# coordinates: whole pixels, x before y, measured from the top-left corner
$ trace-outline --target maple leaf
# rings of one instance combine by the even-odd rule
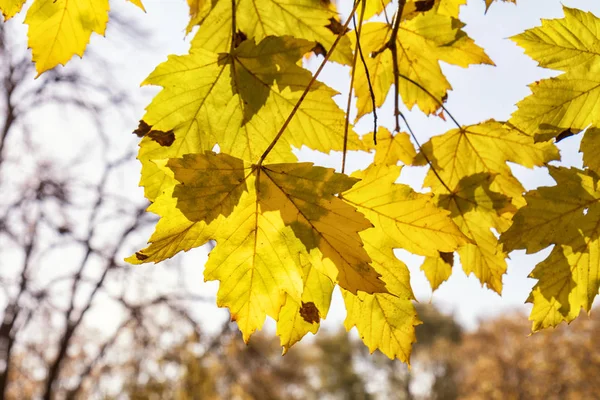
[[[415,165],[427,165],[426,159],[432,162],[435,172],[430,169],[423,184],[432,188],[433,193],[448,193],[448,189],[452,190],[461,179],[480,173],[489,173],[495,176],[491,189],[510,197],[516,206],[525,205],[522,196],[525,190],[518,180],[513,176],[507,162],[513,162],[529,168],[536,166],[542,166],[550,161],[559,159],[558,149],[551,143],[536,143],[529,137],[517,129],[512,128],[497,121],[490,120],[482,123],[451,130],[440,136],[435,136],[422,146],[422,153],[415,160]]]
[[[174,180],[178,183],[168,195],[159,196],[150,209],[162,216],[149,246],[127,260],[135,263],[155,261],[213,239],[218,243],[209,257],[205,272],[206,280],[221,280],[218,298],[218,305],[229,307],[233,318],[237,320],[246,340],[262,324],[267,314],[276,320],[282,306],[289,301],[290,307],[301,302],[317,304],[316,309],[325,316],[329,305],[322,298],[318,299],[308,291],[303,298],[303,288],[308,287],[310,291],[316,283],[322,286],[323,276],[352,292],[387,292],[383,282],[369,264],[371,260],[363,247],[358,232],[371,227],[371,223],[351,206],[334,196],[355,184],[357,180],[321,167],[315,167],[308,163],[276,164],[253,166],[229,155],[207,152],[203,154],[189,154],[181,158],[168,160],[162,167],[171,171]],[[288,329],[287,346],[293,344],[297,329],[280,326],[280,330]],[[312,268],[317,268],[318,275],[308,280]]]
[[[484,51],[473,42],[461,28],[465,25],[457,19],[433,9],[424,14],[420,13],[413,18],[401,22],[395,43],[397,49],[398,72],[417,83],[421,88],[408,80],[400,78],[398,90],[405,105],[410,109],[416,104],[426,115],[436,112],[451,86],[443,74],[438,62],[442,61],[455,65],[466,67],[472,64],[493,64]],[[372,56],[366,59],[366,66],[369,71],[377,108],[383,104],[394,81],[393,61],[389,42],[394,28],[387,23],[373,22],[362,25],[360,41],[363,52]],[[371,94],[365,70],[361,62],[356,67],[356,90],[358,112],[357,119],[372,111]],[[356,33],[349,36],[356,42]],[[430,94],[426,93],[422,88],[426,89]]]
[[[556,325],[563,321],[569,322],[578,316],[581,308],[589,312],[600,285],[600,267],[598,260],[600,253],[600,192],[596,175],[574,168],[549,167],[550,174],[557,183],[553,187],[541,187],[526,194],[527,205],[518,211],[513,220],[513,225],[500,237],[507,250],[523,248],[529,253],[536,252],[551,245],[556,245],[548,258],[536,266],[530,277],[539,279],[528,301],[535,303],[531,316],[534,330]]]
[[[332,20],[339,24],[339,17],[334,5],[330,3],[317,0],[268,0],[259,2],[251,0],[237,0],[236,5],[236,29],[241,32],[249,39],[253,39],[258,42],[269,36],[288,36],[319,43],[328,51],[335,40],[337,35],[331,27]],[[201,23],[199,30],[192,41],[192,46],[216,52],[230,51],[232,18],[232,0],[217,0],[208,8],[207,2],[201,3],[202,7],[198,8],[197,3],[191,3],[190,12],[194,14],[188,27]],[[330,59],[346,64],[352,64],[352,54],[349,38],[343,38]]]
[[[211,150],[216,143],[223,152],[250,162],[257,162],[292,111],[312,77],[311,73],[297,64],[304,54],[312,48],[313,43],[288,37],[269,37],[257,44],[252,40],[243,41],[231,54],[219,54],[192,46],[190,54],[183,56],[172,56],[149,76],[144,83],[164,87],[148,107],[143,120],[155,130],[174,132],[175,142],[169,147],[161,146],[146,138],[141,141],[139,158],[143,165],[141,183],[145,188],[146,197],[152,200],[166,187],[175,183],[151,161]],[[343,129],[345,116],[331,97],[338,93],[320,82],[314,82],[283,135],[267,158],[268,163],[297,161],[291,150],[302,145],[324,152],[343,149],[344,137]],[[365,148],[356,134],[350,131],[348,149]]]
[[[512,38],[519,46],[523,47],[528,55],[538,62],[540,66],[566,72],[555,78],[544,79],[531,85],[532,94],[518,103],[518,109],[512,116],[509,122],[541,141],[555,137],[567,129],[581,131],[591,124],[598,124],[600,111],[597,99],[600,94],[600,82],[597,71],[600,67],[600,20],[591,13],[563,6],[565,19],[542,20],[542,26],[528,30]]]
[[[410,186],[394,183],[400,172],[400,166],[370,166],[366,171],[356,172],[351,176],[362,179],[350,189],[343,193],[343,198],[366,216],[377,227],[382,236],[380,242],[393,244],[393,248],[402,248],[416,254],[434,256],[440,251],[449,252],[453,251],[468,241],[449,217],[449,212],[439,208],[434,204],[431,194],[423,194],[414,192]]]
[[[359,182],[342,194],[345,201],[354,206],[374,223],[375,227],[360,233],[375,270],[381,274],[389,294],[377,293],[372,294],[360,293],[356,295],[343,291],[344,298],[348,312],[345,324],[347,329],[356,326],[362,339],[371,351],[379,349],[390,358],[398,358],[405,362],[409,361],[411,344],[415,340],[413,327],[419,323],[411,300],[414,299],[407,267],[393,255],[393,248],[403,248],[417,254],[436,255],[441,251],[452,252],[469,241],[449,217],[449,213],[435,206],[430,195],[416,193],[408,186],[394,183],[400,172],[401,167],[383,164],[373,164],[364,171],[356,172],[351,176],[361,178]],[[383,148],[378,148],[385,154],[390,154]]]
[[[32,56],[38,75],[60,64],[65,65],[74,54],[82,57],[92,32],[104,35],[108,17],[109,5],[108,0],[35,0],[26,15],[25,23],[29,25],[28,35],[29,39],[28,44],[32,51]]]

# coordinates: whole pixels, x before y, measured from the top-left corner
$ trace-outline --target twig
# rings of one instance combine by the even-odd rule
[[[344,130],[344,132],[341,172],[344,173],[345,171],[347,152],[347,145],[349,129],[349,121],[352,101],[353,95],[353,87],[355,75],[355,70],[358,54],[357,47],[358,49],[360,31],[357,29],[355,19],[353,14],[354,31],[355,30],[357,38],[357,42],[355,47],[353,61],[351,68],[351,74],[349,90],[347,102]],[[360,20],[359,29],[362,27],[362,21],[364,14],[364,4],[363,5]],[[365,0],[358,0],[357,2],[364,1]]]
[[[365,73],[369,89],[372,104],[374,129],[373,130],[373,140],[375,145],[377,145],[377,141],[376,137],[377,133],[377,118],[376,103],[375,96],[370,76],[369,70],[367,66],[360,42],[360,34],[364,17],[365,3],[366,0],[362,0],[363,2],[363,7],[361,13],[359,30],[357,32],[357,45],[358,51],[360,55],[361,61],[365,70]],[[353,20],[355,29],[356,31],[356,23],[353,15]],[[354,77],[354,70],[353,75]]]
[[[316,82],[317,78],[323,69],[342,37],[345,33],[352,18],[357,9],[360,2],[356,2],[348,18],[342,28],[336,39],[327,53],[319,67],[308,84],[286,120],[273,140],[261,156],[256,166],[260,167],[265,159],[272,150],[282,135],[294,116],[313,85]]]
[[[400,131],[399,116],[400,116],[399,101],[399,69],[397,55],[397,38],[399,29],[406,0],[399,0],[399,4],[391,36],[387,46],[391,50],[392,54],[394,81],[394,106],[395,128],[396,133]]]

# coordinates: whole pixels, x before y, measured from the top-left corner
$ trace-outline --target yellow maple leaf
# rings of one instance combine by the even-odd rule
[[[462,29],[463,24],[455,18],[432,9],[424,14],[420,13],[413,18],[401,22],[396,41],[399,73],[415,82],[431,93],[435,99],[409,80],[399,78],[399,93],[405,105],[410,109],[416,104],[426,115],[436,112],[451,86],[443,74],[439,64],[440,61],[464,67],[478,63],[493,64],[483,50],[473,42]],[[394,81],[392,52],[388,46],[393,29],[388,23],[373,22],[362,25],[360,41],[363,52],[373,56],[366,59],[366,65],[369,71],[375,97],[376,106],[381,107]],[[356,89],[358,111],[357,119],[372,111],[371,95],[364,67],[360,62],[356,67]],[[356,41],[356,34],[351,34],[351,40]]]
[[[542,26],[528,30],[511,38],[519,45],[524,48],[527,54],[538,62],[540,66],[567,72],[555,78],[544,79],[531,85],[532,94],[518,103],[518,109],[508,121],[540,141],[555,137],[566,130],[581,131],[591,124],[598,124],[600,111],[597,99],[600,94],[600,81],[598,77],[600,66],[600,20],[591,13],[563,6],[565,19],[542,20]]]
[[[449,217],[449,212],[439,208],[434,204],[431,194],[423,194],[414,192],[410,186],[394,183],[400,172],[400,167],[379,165],[370,167],[364,171],[358,171],[351,176],[362,179],[349,190],[343,193],[343,198],[350,204],[366,215],[373,224],[378,227],[382,237],[381,242],[390,244],[395,248],[402,248],[416,254],[434,256],[438,255],[438,251],[451,252],[469,241]]]
[[[333,3],[316,0],[269,0],[258,2],[251,0],[236,0],[236,30],[242,33],[247,39],[253,39],[258,42],[269,36],[292,36],[297,38],[319,43],[325,50],[329,50],[336,38],[340,26],[338,14]],[[194,14],[187,29],[201,22],[201,27],[192,41],[192,46],[216,52],[230,51],[231,38],[232,0],[218,0],[209,6],[200,2],[201,7],[197,13],[198,2],[191,3],[190,14],[194,7]],[[349,39],[344,36],[330,59],[345,64],[352,64],[352,52]]]
[[[22,8],[26,0],[0,0],[0,11],[1,11],[5,21],[7,21],[16,15]]]
[[[218,244],[210,255],[205,274],[207,280],[219,279],[222,283],[218,300],[220,305],[229,307],[234,318],[238,320],[246,338],[263,323],[266,314],[277,320],[280,308],[286,301],[285,293],[293,298],[287,300],[300,305],[302,301],[317,303],[314,298],[301,297],[305,285],[312,289],[311,280],[302,285],[302,275],[312,268],[349,291],[386,292],[384,284],[370,264],[370,259],[363,247],[358,232],[371,227],[371,223],[352,207],[334,195],[350,188],[357,180],[321,167],[315,167],[308,163],[276,164],[254,166],[225,154],[189,154],[181,158],[168,160],[161,168],[168,169],[177,184],[172,191],[158,197],[149,210],[159,213],[161,218],[151,239],[151,245],[128,259],[132,262],[160,261],[160,256],[168,256],[214,239]],[[265,278],[270,269],[271,283],[254,285],[247,276],[231,278],[242,271]],[[290,291],[290,280],[284,277],[291,271],[300,275],[300,288],[295,292]],[[238,294],[238,286],[251,291],[242,300],[232,297],[231,290]],[[325,315],[326,308],[321,298],[318,310]],[[305,263],[311,262],[310,269]]]
[[[28,35],[29,39],[28,44],[32,51],[32,55],[38,75],[60,64],[65,65],[74,54],[82,57],[92,32],[104,35],[108,17],[109,5],[108,0],[35,0],[26,15],[25,23],[29,25]]]
[[[433,165],[437,174],[432,169],[428,172],[424,184],[432,189],[434,193],[448,193],[448,188],[452,190],[460,180],[466,177],[480,173],[492,173],[495,177],[491,189],[511,198],[516,206],[525,205],[522,196],[525,190],[518,180],[513,176],[507,162],[514,162],[529,168],[536,166],[541,166],[550,161],[559,159],[558,149],[551,143],[535,143],[531,138],[519,131],[496,121],[490,120],[479,124],[464,127],[460,129],[453,129],[442,135],[434,137],[422,146],[422,152]],[[421,153],[415,160],[415,165],[427,165],[426,159]]]
[[[426,257],[420,269],[424,272],[426,277],[428,280],[433,291],[437,290],[442,283],[448,280],[451,274],[454,261],[454,253],[440,252],[438,256],[433,256]]]
[[[518,211],[511,228],[502,235],[501,239],[507,250],[523,248],[532,253],[551,245],[556,245],[549,257],[536,266],[530,277],[539,279],[528,300],[534,304],[530,318],[533,322],[534,330],[556,325],[563,321],[569,322],[578,316],[582,308],[589,312],[600,285],[600,192],[596,176],[574,168],[569,169],[565,168],[549,167],[551,175],[556,180],[556,185],[551,187],[542,187],[530,192],[526,195],[527,205]]]
[[[357,172],[352,176],[362,178],[357,184],[342,194],[345,201],[364,213],[376,226],[360,233],[367,252],[373,261],[372,265],[385,283],[389,294],[378,293],[370,294],[363,293],[353,294],[343,290],[343,295],[348,313],[345,323],[347,330],[356,326],[362,339],[371,351],[378,349],[391,358],[398,358],[405,362],[409,361],[412,343],[415,341],[414,328],[419,322],[412,302],[414,298],[410,283],[409,272],[405,265],[393,255],[393,248],[404,248],[416,254],[431,255],[438,255],[439,251],[452,252],[469,241],[449,217],[449,212],[435,206],[431,195],[415,193],[409,186],[395,183],[401,168],[397,166],[383,163],[372,165],[364,171]]]
[[[176,139],[170,146],[162,146],[147,137],[142,140],[138,157],[142,163],[142,181],[146,195],[151,201],[166,187],[175,184],[151,160],[180,157],[184,154],[211,150],[216,143],[221,151],[250,162],[257,162],[292,111],[313,76],[309,71],[297,65],[303,54],[312,48],[312,43],[287,37],[269,37],[257,44],[252,40],[243,41],[231,54],[219,54],[192,46],[190,54],[183,56],[172,56],[149,76],[144,83],[164,87],[148,107],[143,120],[155,130],[172,131]],[[331,97],[338,93],[320,82],[315,82],[280,139],[267,158],[268,162],[296,162],[291,148],[304,146],[324,152],[343,149],[345,115]],[[354,132],[349,132],[348,149],[361,149],[365,147]]]

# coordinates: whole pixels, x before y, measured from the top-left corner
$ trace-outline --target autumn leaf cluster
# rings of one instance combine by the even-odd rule
[[[269,316],[275,320],[284,351],[310,332],[315,333],[329,309],[333,289],[340,287],[347,311],[346,329],[356,328],[367,347],[408,362],[417,319],[408,268],[393,252],[399,248],[424,257],[422,268],[434,291],[450,277],[457,254],[465,274],[474,274],[484,286],[500,294],[509,251],[521,248],[533,253],[553,245],[551,256],[536,266],[531,276],[538,281],[529,298],[534,331],[576,318],[582,308],[588,311],[599,288],[600,165],[594,156],[600,146],[597,124],[599,117],[600,20],[590,13],[564,7],[565,18],[550,20],[511,39],[543,67],[563,72],[560,76],[536,82],[508,121],[489,120],[467,126],[460,124],[444,106],[452,86],[440,67],[441,62],[462,67],[494,63],[464,30],[458,14],[467,0],[357,0],[349,16],[342,20],[334,4],[317,0],[188,0],[190,19],[186,31],[194,34],[188,55],[171,56],[147,77],[143,84],[161,87],[135,132],[141,139],[138,158],[142,165],[141,184],[151,205],[147,210],[161,217],[147,247],[128,258],[131,263],[158,262],[212,241],[216,242],[203,272],[206,280],[220,280],[217,305],[228,308],[247,341]],[[108,0],[35,0],[27,12],[29,43],[39,73],[64,63],[75,54],[82,55],[92,32],[103,34],[107,20]],[[293,150],[303,147],[325,153],[357,151],[373,152],[373,164],[350,175],[310,163],[299,162]],[[399,105],[445,120],[454,127],[420,145]],[[349,67],[351,87],[346,111],[332,100],[338,93],[317,78],[328,61]],[[583,131],[584,170],[547,164],[560,159],[556,141]],[[507,162],[529,167],[548,167],[557,185],[526,192]],[[394,115],[360,138],[349,119],[355,95],[356,119],[371,119],[389,97],[394,103]],[[424,194],[397,182],[399,175],[417,166],[428,168]],[[22,0],[0,0],[0,8],[7,19],[21,8]],[[315,74],[303,67],[304,57],[320,57],[321,64]],[[485,0],[486,11],[494,1]]]

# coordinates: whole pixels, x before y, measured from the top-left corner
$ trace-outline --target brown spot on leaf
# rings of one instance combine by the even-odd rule
[[[144,120],[140,120],[138,128],[132,132],[140,138],[146,136],[160,144],[162,146],[171,146],[175,139],[175,136],[173,130],[165,131],[153,130],[151,125],[147,124]]]
[[[420,12],[424,12],[428,11],[432,9],[435,3],[435,0],[419,0],[414,2],[416,11]]]
[[[440,258],[446,263],[452,266],[453,266],[454,262],[454,253],[452,252],[439,252]]]
[[[241,31],[238,30],[233,39],[234,47],[235,48],[237,48],[243,41],[247,40],[247,35]]]
[[[143,261],[149,258],[149,256],[144,254],[140,252],[136,252],[135,255],[136,257],[139,261]]]
[[[448,94],[446,93],[445,93],[442,98],[441,101],[443,103],[445,103],[446,102],[448,98]]]
[[[327,54],[327,50],[324,47],[324,46],[317,42],[315,46],[313,47],[312,52],[314,52],[315,55],[320,55],[324,56]]]
[[[331,18],[329,19],[330,23],[325,27],[327,28],[333,33],[336,35],[343,35],[351,30],[348,28],[344,28],[343,24],[342,24],[337,20],[335,18]]]
[[[151,128],[152,127],[145,122],[146,121],[140,120],[139,123],[138,128],[133,131],[133,134],[135,134],[140,138],[144,136],[150,132]]]
[[[557,143],[565,139],[578,133],[569,128],[563,131],[558,135],[557,134],[555,142]]]
[[[319,323],[320,321],[319,311],[313,302],[302,302],[299,312],[303,319],[308,323]]]
[[[166,131],[151,130],[147,135],[148,137],[156,142],[163,147],[167,147],[172,145],[175,139],[174,133],[172,130]]]

